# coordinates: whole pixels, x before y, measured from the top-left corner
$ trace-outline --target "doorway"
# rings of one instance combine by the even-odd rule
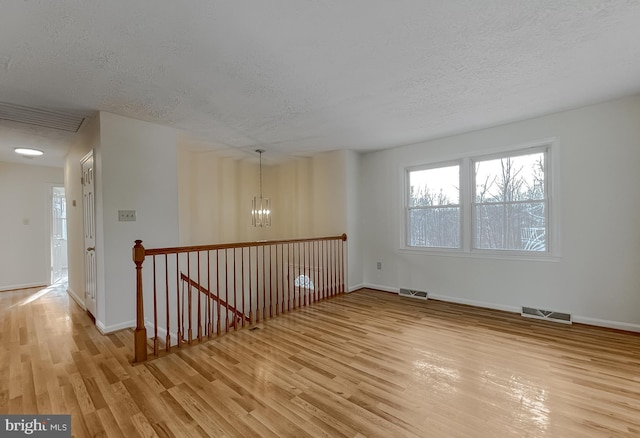
[[[64,187],[60,186],[51,186],[51,193],[51,279],[50,277],[51,284],[66,283],[68,278],[67,239],[67,217],[65,191]]]

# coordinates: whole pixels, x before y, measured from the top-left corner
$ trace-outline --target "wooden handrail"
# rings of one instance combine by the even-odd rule
[[[335,236],[315,238],[294,239],[280,240],[265,240],[261,241],[245,242],[222,244],[202,245],[175,247],[158,248],[145,250],[146,256],[169,254],[192,252],[217,250],[252,247],[277,245],[282,244],[304,242],[338,240],[347,241],[347,234],[343,234],[339,236]]]
[[[238,317],[243,318],[247,321],[249,321],[249,316],[244,314],[239,310],[229,304],[224,300],[215,295],[194,280],[189,278],[187,275],[181,272],[180,280],[186,281],[192,286],[199,290],[202,293],[217,302],[220,302],[220,304],[232,312]]]

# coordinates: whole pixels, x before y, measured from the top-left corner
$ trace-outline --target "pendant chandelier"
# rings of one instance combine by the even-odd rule
[[[252,203],[252,225],[255,227],[269,227],[271,224],[271,206],[270,198],[263,197],[262,188],[262,153],[266,151],[262,149],[257,149],[255,152],[259,153],[260,157],[260,172],[259,176],[260,186],[259,196],[254,196]]]

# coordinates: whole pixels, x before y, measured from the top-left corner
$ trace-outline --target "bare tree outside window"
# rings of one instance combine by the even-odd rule
[[[547,228],[546,211],[547,201],[545,179],[545,152],[537,152],[531,154],[499,158],[474,162],[475,196],[473,207],[474,222],[473,247],[479,249],[517,250],[526,251],[547,251]]]
[[[550,195],[549,157],[553,143],[545,141],[535,146],[529,146],[489,156],[466,157],[442,165],[428,165],[406,169],[405,204],[406,246],[415,248],[454,249],[470,252],[475,250],[520,253],[552,254],[549,245],[549,222],[553,222],[549,209]]]
[[[460,169],[458,165],[409,171],[408,215],[407,216],[408,230],[407,238],[408,246],[443,248],[460,248],[460,203],[459,199]]]

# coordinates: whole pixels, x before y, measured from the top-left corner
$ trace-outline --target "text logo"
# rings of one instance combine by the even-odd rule
[[[26,436],[36,438],[71,438],[71,415],[0,415],[0,437],[22,437]]]

